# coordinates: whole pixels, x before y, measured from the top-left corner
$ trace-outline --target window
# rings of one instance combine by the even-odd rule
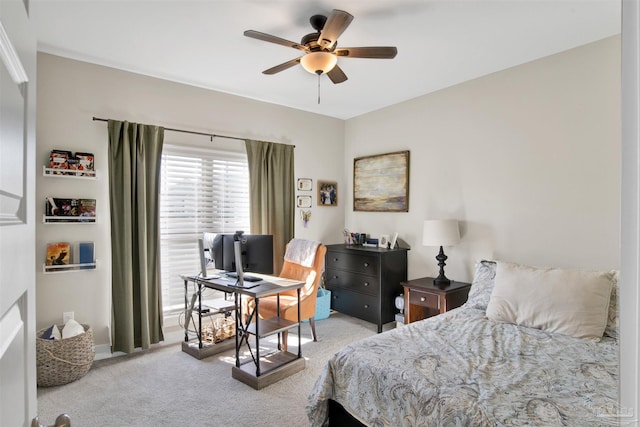
[[[249,198],[249,177],[246,153],[191,147],[180,145],[165,144],[163,148],[161,172],[160,225],[161,251],[161,272],[163,307],[165,317],[178,313],[184,309],[184,283],[179,274],[199,273],[199,264],[197,239],[205,232],[224,233],[232,233],[238,230],[250,231]]]

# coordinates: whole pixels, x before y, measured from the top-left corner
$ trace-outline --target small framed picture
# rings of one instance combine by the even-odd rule
[[[383,234],[379,236],[378,243],[378,247],[384,248],[388,248],[387,247],[389,243],[389,235],[385,234]]]
[[[297,196],[297,201],[296,206],[299,208],[308,208],[312,206],[312,200],[311,196],[302,195],[298,195],[300,196]]]
[[[299,178],[297,181],[297,190],[302,191],[311,191],[312,189],[312,179],[304,178]]]
[[[392,237],[391,239],[390,246],[391,249],[395,249],[397,242],[398,234],[399,233],[395,232]]]
[[[327,181],[318,181],[318,206],[338,206],[338,195],[337,182]]]

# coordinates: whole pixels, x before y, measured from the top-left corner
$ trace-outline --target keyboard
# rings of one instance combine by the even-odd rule
[[[254,276],[247,275],[243,275],[243,280],[249,282],[258,282],[263,280],[262,278]],[[229,272],[224,275],[230,278],[237,279],[238,277],[237,273],[233,272]]]

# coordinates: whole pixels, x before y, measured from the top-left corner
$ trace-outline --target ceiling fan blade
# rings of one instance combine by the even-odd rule
[[[318,44],[325,49],[331,49],[336,43],[338,38],[346,29],[350,24],[354,17],[347,12],[336,9],[335,8],[328,17],[318,39]]]
[[[295,59],[294,59],[278,65],[264,71],[263,70],[263,74],[272,75],[285,70],[294,66],[300,63],[300,57]]]
[[[295,42],[284,39],[268,34],[252,30],[248,30],[244,32],[244,35],[248,37],[281,45],[293,48],[307,52],[308,48],[305,46]]]
[[[342,83],[348,79],[346,75],[341,68],[337,65],[333,67],[333,69],[328,72],[327,75],[334,84]]]
[[[352,48],[339,48],[334,51],[335,54],[340,57],[363,58],[388,59],[394,58],[397,54],[397,47],[354,47]]]

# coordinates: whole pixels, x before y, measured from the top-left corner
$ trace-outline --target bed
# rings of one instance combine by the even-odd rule
[[[468,301],[462,306],[446,313],[388,331],[350,344],[332,356],[323,369],[309,397],[306,409],[311,426],[346,425],[345,415],[351,425],[392,426],[597,426],[614,425],[617,412],[618,354],[617,331],[617,272],[579,272],[555,269],[540,269],[490,261],[477,262]],[[513,322],[500,318],[501,310],[517,317]],[[527,317],[533,309],[533,327]],[[509,300],[509,291],[516,296]]]

